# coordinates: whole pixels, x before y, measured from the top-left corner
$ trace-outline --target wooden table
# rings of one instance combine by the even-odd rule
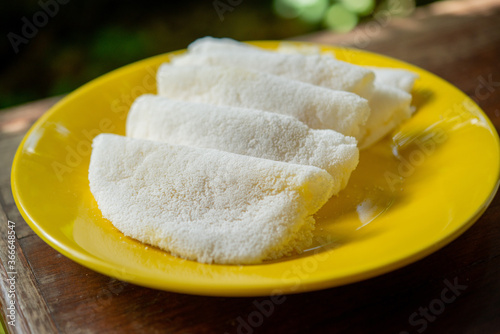
[[[91,271],[66,258],[43,242],[27,225],[15,207],[10,188],[10,167],[16,148],[30,125],[56,101],[56,97],[7,110],[0,114],[0,148],[2,157],[0,164],[1,287],[2,317],[6,320],[9,285],[6,280],[7,264],[7,220],[15,222],[17,235],[17,327],[7,326],[8,332],[16,333],[304,333],[500,333],[500,197],[496,196],[489,208],[473,227],[451,244],[418,262],[387,274],[362,282],[326,290],[289,296],[259,323],[253,320],[255,327],[243,326],[258,309],[256,305],[267,298],[222,298],[194,296],[153,290],[118,281]],[[402,19],[384,15],[344,36],[323,32],[296,39],[356,47],[402,59],[435,73],[458,87],[478,102],[499,130],[500,123],[500,0],[470,0],[438,3],[419,9],[409,18]]]

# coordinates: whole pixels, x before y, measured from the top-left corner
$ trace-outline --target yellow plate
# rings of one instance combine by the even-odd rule
[[[348,186],[337,198],[333,198],[318,212],[314,247],[300,255],[258,265],[240,266],[202,264],[177,258],[124,236],[103,218],[89,189],[87,175],[92,138],[103,131],[124,134],[126,114],[134,98],[145,93],[155,92],[155,72],[159,65],[168,60],[173,53],[157,56],[124,67],[92,81],[69,95],[50,110],[29,131],[18,149],[12,168],[12,188],[18,208],[32,229],[51,246],[69,258],[100,273],[143,286],[186,293],[206,295],[247,296],[303,292],[346,284],[382,274],[418,260],[452,241],[473,224],[484,211],[497,190],[499,177],[499,138],[490,121],[472,100],[448,83],[424,70],[394,59],[358,50],[321,46],[323,51],[333,51],[338,58],[358,64],[410,69],[419,75],[413,93],[413,100],[417,110],[415,116],[378,144],[361,153],[359,166],[353,174]],[[258,46],[273,49],[278,47],[279,42],[254,42]]]

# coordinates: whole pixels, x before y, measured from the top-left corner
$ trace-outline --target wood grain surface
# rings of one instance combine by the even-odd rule
[[[25,133],[33,122],[60,98],[55,97],[0,112],[0,262],[2,318],[9,333],[301,333],[500,333],[500,196],[496,196],[484,215],[464,234],[446,247],[420,261],[382,276],[350,285],[313,292],[286,296],[281,304],[270,306],[269,297],[249,298],[223,298],[194,296],[154,290],[126,283],[98,274],[67,259],[42,241],[26,224],[15,206],[10,188],[10,168],[15,151]],[[340,35],[324,32],[295,38],[301,40],[356,47],[405,60],[430,71],[452,83],[474,99],[488,115],[498,130],[500,125],[500,1],[486,0],[446,1],[418,9],[410,18],[383,17],[359,27],[351,33]],[[9,311],[8,220],[15,222],[16,240],[16,327],[7,324]]]

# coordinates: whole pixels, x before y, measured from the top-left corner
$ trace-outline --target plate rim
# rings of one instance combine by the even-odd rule
[[[41,228],[31,217],[21,201],[17,181],[16,169],[22,157],[22,152],[26,142],[32,133],[57,111],[62,105],[99,83],[110,80],[117,75],[122,75],[123,71],[131,70],[155,59],[161,59],[186,50],[182,49],[146,58],[118,68],[104,74],[86,83],[68,94],[43,114],[30,128],[24,136],[16,150],[11,169],[11,189],[16,206],[26,222],[35,233],[47,244],[70,259],[85,267],[107,276],[138,285],[157,289],[197,295],[216,296],[265,296],[277,290],[284,290],[286,294],[301,293],[340,286],[357,282],[385,274],[415,262],[433,253],[447,245],[456,239],[471,227],[482,215],[487,209],[493,200],[500,186],[500,164],[497,170],[496,181],[490,190],[488,197],[475,212],[456,228],[433,244],[425,247],[418,252],[368,269],[362,272],[354,273],[330,280],[320,277],[315,279],[309,278],[301,284],[300,288],[294,291],[282,283],[279,287],[275,284],[261,284],[257,287],[236,285],[223,287],[212,283],[203,286],[187,284],[183,285],[167,286],[160,284],[139,282],[118,272],[113,273],[113,264],[105,261],[93,255],[84,253],[78,250],[69,249]],[[475,105],[487,124],[488,128],[496,142],[496,146],[500,149],[500,141],[498,132],[486,113],[478,106],[476,102],[453,84],[429,71],[407,62],[388,56],[354,48],[310,42],[268,40],[246,42],[255,45],[263,44],[278,45],[282,42],[316,46],[322,49],[339,50],[346,50],[383,58],[405,64],[410,68],[414,68],[444,82],[462,95]]]

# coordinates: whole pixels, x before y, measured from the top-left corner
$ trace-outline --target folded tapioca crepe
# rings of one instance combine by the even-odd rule
[[[256,157],[298,164],[309,165],[324,169],[333,176],[333,193],[336,194],[346,186],[351,173],[357,166],[359,154],[355,138],[345,136],[332,130],[313,130],[293,117],[259,110],[180,101],[154,95],[143,95],[135,100],[129,112],[126,125],[126,135],[133,138],[154,140],[174,144],[216,149]]]
[[[369,102],[371,110],[368,120],[365,125],[365,132],[364,137],[360,140],[359,145],[361,149],[365,148],[375,143],[386,135],[405,120],[410,118],[412,113],[412,108],[410,107],[411,99],[411,95],[401,89],[380,83],[376,83],[374,93]]]
[[[333,90],[271,74],[234,67],[212,66],[176,66],[166,63],[160,67],[157,74],[158,94],[173,99],[212,104],[256,109],[288,115],[295,117],[313,129],[332,129],[345,135],[359,138],[363,135],[361,127],[365,124],[370,112],[368,101],[352,93]]]
[[[375,83],[380,84],[392,86],[403,90],[409,93],[411,93],[415,81],[419,76],[413,72],[407,70],[401,69],[392,68],[372,67],[367,67],[375,73]]]
[[[310,245],[315,221],[312,216],[332,195],[332,177],[325,171],[315,167],[292,164],[257,158],[217,150],[183,146],[175,146],[159,142],[131,138],[108,134],[100,134],[94,139],[89,169],[90,189],[103,215],[119,230],[127,236],[158,247],[180,257],[206,263],[241,264],[258,263],[266,259],[272,259],[303,250]]]
[[[293,79],[336,90],[353,92],[365,98],[370,98],[373,90],[374,75],[371,70],[334,59],[329,55],[318,55],[286,54],[266,50],[228,39],[218,39],[206,37],[197,40],[188,46],[188,52],[173,59],[172,63],[178,65],[190,65],[203,66],[207,65],[224,66],[233,66],[280,75]]]

